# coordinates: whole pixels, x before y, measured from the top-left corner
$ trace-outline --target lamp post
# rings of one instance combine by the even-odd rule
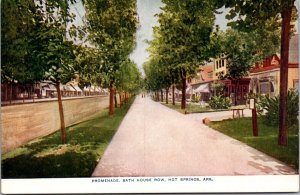
[[[253,132],[253,136],[258,136],[258,131],[257,118],[256,107],[255,103],[256,105],[255,99],[250,99],[249,106],[249,107],[252,111],[252,124]]]

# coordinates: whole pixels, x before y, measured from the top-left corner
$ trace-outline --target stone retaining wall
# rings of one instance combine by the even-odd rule
[[[46,102],[41,102],[37,103],[16,105],[1,107],[1,120],[2,142],[2,154],[7,152],[15,148],[23,145],[34,139],[48,135],[60,129],[60,121],[57,101],[50,101]],[[100,110],[108,107],[108,96],[98,96],[96,97],[90,97],[74,99],[63,100],[64,113],[66,126],[67,126],[86,120]]]

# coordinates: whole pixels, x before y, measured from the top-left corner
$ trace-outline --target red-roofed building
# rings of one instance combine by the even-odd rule
[[[250,86],[250,90],[254,93],[267,94],[273,97],[279,95],[280,77],[280,55],[275,54],[270,57],[264,60],[263,63],[257,63],[254,68],[250,71],[250,79],[251,77]],[[298,59],[299,56],[298,51],[299,51],[298,46],[298,35],[296,35],[291,38],[290,43],[289,59],[288,76],[288,89],[295,88],[293,89],[298,89],[298,84],[299,80],[298,75],[298,68],[299,64]]]
[[[211,95],[211,91],[210,86],[213,81],[213,62],[211,62],[199,67],[198,72],[197,70],[197,75],[193,78],[191,82],[192,96],[196,96],[200,97],[200,100],[204,101],[208,101]]]

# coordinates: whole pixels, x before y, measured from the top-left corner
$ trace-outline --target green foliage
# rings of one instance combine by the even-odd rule
[[[193,96],[191,101],[195,103],[199,103],[200,101],[200,96]]]
[[[165,53],[168,53],[168,57],[173,65],[178,68],[182,68],[189,73],[190,71],[192,75],[199,64],[210,57],[210,38],[213,28],[215,18],[214,11],[215,7],[211,1],[197,1],[193,0],[183,1],[174,1],[164,0],[165,6],[162,8],[164,12],[159,15],[159,21],[160,25],[159,30],[161,37],[161,41],[164,46]]]
[[[228,29],[225,33],[221,32],[217,33],[218,40],[215,42],[221,46],[219,50],[220,54],[225,54],[228,61],[227,66],[227,70],[228,70],[226,75],[219,75],[223,78],[236,79],[242,78],[248,75],[248,71],[252,68],[255,63],[261,61],[272,54],[278,52],[279,48],[280,33],[277,29],[277,31],[270,30],[272,27],[276,29],[275,24],[269,24],[270,31],[258,29],[254,29],[248,32],[239,31],[234,29]],[[268,35],[269,31],[273,32],[271,35]]]
[[[266,21],[271,19],[278,20],[279,16],[284,10],[294,7],[295,0],[287,0],[283,1],[279,0],[275,0],[256,2],[244,0],[224,0],[223,3],[226,8],[231,8],[231,10],[226,17],[228,19],[234,19],[238,15],[238,19],[230,24],[232,26],[239,29],[244,30],[256,28],[261,28]]]
[[[168,87],[171,85],[171,81],[167,69],[166,71],[166,67],[163,67],[161,63],[159,63],[158,59],[152,58],[150,60],[145,63],[144,63],[143,67],[145,72],[146,77],[145,80],[146,84],[146,89],[152,91],[157,91],[166,87]]]
[[[270,98],[269,96],[259,96],[258,99],[258,108],[260,111],[265,110],[266,112],[264,119],[265,119],[265,123],[273,126],[277,126],[278,125],[279,111],[279,97]],[[293,90],[289,90],[288,93],[287,100],[288,104],[287,117],[287,122],[288,126],[298,125],[298,119],[299,103],[299,94]]]
[[[1,2],[1,82],[13,82],[11,81],[22,83],[27,82],[31,82],[42,77],[44,72],[40,67],[30,61],[31,52],[29,49],[30,45],[29,43],[30,39],[34,37],[34,31],[35,23],[34,21],[39,18],[40,14],[36,13],[36,8],[31,0],[18,1],[16,0],[5,0]]]
[[[174,104],[176,105],[171,104],[161,103],[162,105],[166,106],[171,109],[175,110],[180,113],[184,114],[191,113],[200,113],[215,112],[215,110],[213,110],[208,107],[207,106],[203,107],[198,104],[199,105],[193,104],[187,104],[186,109],[182,110],[181,107],[181,105],[177,103]]]
[[[209,106],[213,109],[228,109],[231,105],[230,99],[228,97],[218,96],[214,96],[210,99],[209,104]]]
[[[227,67],[228,70],[226,75],[221,75],[220,74],[221,78],[238,79],[247,76],[249,71],[256,62],[260,62],[275,53],[279,53],[280,43],[280,24],[277,18],[274,17],[261,21],[260,21],[258,26],[253,26],[251,27],[246,25],[244,29],[240,26],[236,26],[233,28],[229,28],[226,32],[218,31],[214,32],[212,37],[211,37],[213,44],[214,49],[218,55],[225,54],[228,60]],[[236,14],[232,9],[228,14]],[[257,22],[258,20],[254,21]]]
[[[281,0],[259,1],[237,0],[224,0],[223,2],[226,7],[231,9],[228,19],[232,19],[236,16],[238,16],[238,20],[230,25],[237,29],[246,30],[260,29],[258,28],[264,29],[266,21],[280,21],[281,27],[281,40],[280,38],[281,46],[281,51],[280,55],[281,67],[288,67],[289,55],[289,45],[291,30],[291,26],[290,22],[297,19],[296,15],[295,0]],[[281,111],[278,118],[279,122],[279,132],[278,130],[279,138],[279,144],[284,146],[287,142],[287,136],[286,131],[287,127],[284,121],[287,115],[287,108],[285,102],[287,98],[286,93],[280,92],[280,107]],[[283,68],[280,74],[283,81],[286,81],[288,76],[288,72],[287,68]],[[287,82],[282,82],[280,85],[283,90],[287,90],[288,86]],[[264,46],[266,41],[263,41],[262,45]],[[277,28],[273,28],[274,31],[277,31]],[[262,47],[266,48],[265,46]]]
[[[96,0],[84,1],[87,11],[87,20],[88,22],[87,29],[89,33],[89,40],[98,48],[101,53],[101,59],[96,70],[102,72],[103,81],[102,85],[106,87],[113,84],[116,80],[117,75],[123,62],[126,61],[129,55],[135,47],[135,36],[137,27],[136,4],[136,0],[102,0],[100,1]]]
[[[75,58],[72,42],[65,40],[64,35],[64,29],[56,29],[51,27],[46,29],[48,30],[46,32],[42,32],[37,36],[40,38],[39,43],[35,43],[34,47],[35,46],[43,48],[39,50],[34,50],[34,54],[36,54],[36,58],[40,66],[44,66],[49,67],[45,74],[45,78],[51,80],[55,82],[60,82],[65,83],[69,81],[74,77],[75,71],[73,66],[73,62]]]
[[[101,58],[102,56],[100,50],[97,48],[84,46],[80,45],[76,45],[75,48],[74,52],[76,57],[75,60],[74,67],[76,75],[78,75],[79,86],[82,88],[88,86],[94,85],[95,86],[101,86],[104,82],[104,78],[102,73],[99,69],[101,62]]]
[[[144,64],[144,68],[146,76],[145,82],[148,90],[156,91],[168,87],[172,84],[176,84],[195,74],[196,70],[201,63],[210,58],[216,49],[212,47],[211,40],[211,36],[215,18],[214,11],[216,7],[215,1],[210,1],[206,0],[198,1],[194,0],[180,1],[163,0],[164,7],[160,8],[164,11],[158,15],[158,21],[160,25],[154,28],[154,38],[150,43],[150,47],[148,51],[150,52],[150,60]]]
[[[132,93],[137,92],[141,87],[142,78],[141,80],[141,74],[136,64],[130,60],[129,59],[125,61],[124,61],[121,66],[119,71],[117,72],[116,81],[116,87],[118,91],[123,92],[127,92]]]
[[[2,14],[1,12],[1,30],[2,41],[1,48],[2,49],[1,58],[2,63],[1,72],[2,82],[11,82],[28,83],[44,79],[45,72],[47,72],[46,77],[56,81],[60,81],[67,80],[65,74],[70,74],[71,72],[69,60],[74,58],[72,51],[72,43],[65,40],[66,30],[66,25],[74,19],[74,15],[70,14],[69,9],[69,3],[74,3],[74,0],[62,1],[59,0],[42,2],[40,1],[35,2],[30,0],[18,1],[15,0],[11,1],[5,0],[1,5]]]
[[[217,83],[213,83],[211,86],[212,90],[215,94],[215,95],[219,96],[222,95],[225,88],[225,84],[220,82],[215,82]]]

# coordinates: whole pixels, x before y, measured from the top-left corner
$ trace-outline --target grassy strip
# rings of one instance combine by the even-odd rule
[[[195,113],[201,113],[212,112],[229,111],[230,109],[237,108],[245,109],[248,108],[244,105],[238,106],[233,106],[228,109],[212,109],[208,107],[201,107],[200,105],[188,103],[187,105],[186,103],[186,109],[181,110],[181,104],[177,102],[173,106],[172,103],[166,104],[165,102],[161,102],[161,104],[166,106],[179,112],[184,114]]]
[[[102,111],[95,117],[87,121],[71,126],[67,128],[67,145],[60,145],[60,130],[54,133],[41,139],[36,140],[26,145],[4,155],[2,155],[2,178],[53,178],[76,177],[90,177],[94,169],[104,152],[133,101],[133,98],[128,103],[121,108],[117,108],[113,117],[108,117],[108,110],[106,109]]]
[[[181,109],[181,104],[177,102],[176,102],[174,106],[172,103],[166,104],[165,102],[161,102],[161,104],[166,106],[179,112],[184,114],[188,113],[197,112],[206,112],[211,109],[204,107],[200,107],[200,105],[190,104],[186,104],[186,109]]]
[[[267,154],[289,165],[298,170],[298,165],[299,161],[298,156],[298,126],[291,127],[288,131],[288,146],[279,146],[277,143],[277,136],[278,128],[268,125],[263,122],[263,118],[258,118],[259,137],[252,137],[252,118],[242,118],[240,119],[230,119],[221,121],[213,122],[209,124],[210,127],[238,140],[245,143],[250,146]]]

